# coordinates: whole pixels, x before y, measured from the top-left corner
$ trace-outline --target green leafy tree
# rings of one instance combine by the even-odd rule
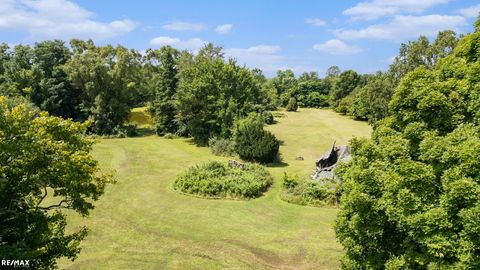
[[[378,123],[371,139],[356,139],[352,141],[353,160],[338,171],[344,183],[341,207],[335,226],[337,236],[346,251],[342,263],[343,269],[480,269],[480,85],[478,77],[480,64],[480,34],[478,30],[462,38],[451,55],[437,61],[432,69],[422,66],[407,74],[394,93],[390,106],[391,115]]]
[[[147,59],[152,70],[153,75],[151,79],[152,87],[155,91],[155,97],[153,103],[154,118],[157,135],[164,135],[167,133],[175,133],[177,130],[177,125],[175,122],[175,113],[174,101],[177,90],[178,83],[177,72],[178,74],[177,60],[179,56],[179,52],[171,46],[165,46],[157,50],[147,50]]]
[[[38,73],[35,73],[32,67],[32,58],[33,52],[30,46],[22,45],[16,45],[11,52],[4,51],[3,62],[3,82],[0,86],[0,94],[8,96],[28,96],[36,85],[38,81]],[[3,50],[8,50],[8,47],[3,46]]]
[[[428,68],[433,68],[434,64],[440,59],[450,54],[453,50],[458,42],[458,38],[455,32],[450,30],[440,31],[432,45],[425,36],[421,36],[415,41],[410,41],[410,42],[401,44],[399,51],[399,55],[395,57],[394,61],[390,67],[389,72],[392,77],[394,85],[398,85],[401,79],[409,72],[420,66],[424,66]]]
[[[277,72],[277,76],[273,79],[273,83],[276,89],[277,94],[279,98],[280,103],[279,105],[283,106],[287,105],[290,98],[291,97],[295,95],[295,92],[297,84],[297,80],[292,70],[278,70]]]
[[[72,40],[71,45],[73,49],[73,57],[64,65],[64,69],[74,87],[80,90],[82,98],[81,107],[93,122],[92,129],[95,133],[102,134],[111,134],[115,128],[121,126],[128,116],[130,110],[134,102],[133,96],[136,92],[139,80],[138,76],[141,62],[139,53],[121,46],[113,47],[111,45],[100,47],[95,46],[92,41]]]
[[[88,123],[82,124],[56,117],[51,117],[45,112],[39,112],[24,103],[8,102],[4,97],[0,97],[0,256],[4,259],[14,259],[31,260],[32,267],[36,269],[50,269],[56,267],[56,259],[64,257],[74,260],[80,250],[79,243],[87,235],[86,227],[71,233],[66,232],[66,216],[60,209],[67,208],[86,216],[93,207],[93,202],[103,194],[106,184],[112,181],[112,177],[100,173],[98,164],[89,153],[94,141],[84,136]]]
[[[349,95],[360,83],[360,77],[354,70],[348,70],[343,72],[339,75],[338,79],[333,87],[330,92],[331,100],[333,108],[336,109],[342,99]]]
[[[370,123],[374,123],[379,120],[382,119],[388,115],[388,103],[390,102],[393,92],[393,83],[389,75],[378,71],[375,75],[369,78],[366,84],[358,89],[353,97],[351,113],[355,118],[368,120]]]
[[[80,92],[72,86],[66,74],[63,69],[63,65],[70,59],[71,55],[69,49],[65,46],[63,41],[57,40],[36,43],[33,49],[32,68],[38,75],[38,83],[35,85],[30,94],[30,100],[42,110],[47,111],[52,115],[61,116],[65,118],[84,119],[81,114],[79,106],[80,100]]]
[[[251,71],[244,67],[239,67],[233,59],[225,61],[221,49],[209,44],[199,51],[197,56],[185,55],[180,61],[178,90],[175,106],[177,111],[176,120],[180,123],[184,123],[196,143],[206,145],[210,137],[219,137],[230,138],[235,119],[247,116],[251,112],[261,110],[264,106],[263,102],[265,98]]]

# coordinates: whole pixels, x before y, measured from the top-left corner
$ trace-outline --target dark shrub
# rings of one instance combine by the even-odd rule
[[[239,121],[234,134],[235,146],[235,151],[243,160],[254,161],[262,163],[266,163],[273,162],[277,156],[280,143],[271,132],[263,130],[263,123],[256,120],[247,119]]]
[[[286,111],[297,111],[298,107],[296,98],[292,97],[293,98],[290,98],[288,103],[286,107]]]
[[[257,164],[245,164],[241,166],[233,168],[217,161],[211,161],[204,164],[191,167],[185,172],[177,177],[174,183],[174,188],[182,192],[206,197],[219,198],[239,198],[246,199],[260,196],[271,185],[272,181],[270,174],[265,168]]]

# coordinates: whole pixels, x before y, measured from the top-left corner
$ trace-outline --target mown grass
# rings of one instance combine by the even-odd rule
[[[371,130],[365,123],[355,121],[326,110],[300,109],[299,112],[285,113],[286,117],[278,118],[278,123],[267,127],[283,142],[280,148],[283,162],[268,168],[274,178],[273,185],[264,196],[249,201],[211,200],[182,195],[171,188],[176,176],[192,165],[210,160],[226,162],[229,158],[213,156],[208,148],[194,146],[189,139],[165,139],[154,136],[103,140],[95,147],[94,154],[104,168],[116,170],[117,184],[108,187],[106,193],[96,204],[96,208],[88,218],[81,218],[74,214],[69,215],[70,229],[85,225],[90,229],[89,237],[82,243],[83,250],[75,262],[61,260],[60,267],[68,269],[337,269],[342,250],[335,238],[332,226],[337,210],[332,208],[319,208],[289,204],[279,198],[282,174],[287,171],[306,178],[314,168],[314,161],[336,139],[338,144],[345,143],[353,136],[369,136]],[[304,161],[294,160],[298,156],[304,157]]]

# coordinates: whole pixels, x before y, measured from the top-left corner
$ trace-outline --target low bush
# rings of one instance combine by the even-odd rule
[[[186,193],[209,198],[224,198],[247,199],[258,197],[262,195],[272,183],[272,179],[268,171],[260,165],[256,164],[247,164],[234,168],[222,163],[215,161],[211,161],[204,164],[198,165],[191,167],[185,172],[178,176],[174,182],[174,189]]]
[[[335,205],[338,203],[337,184],[330,181],[326,182],[322,182],[310,180],[300,180],[298,176],[285,173],[283,179],[282,183],[284,190],[281,196],[282,199],[288,202],[301,205],[320,206]]]
[[[138,134],[137,125],[135,124],[123,124],[125,125],[113,127],[112,134],[103,136],[105,138],[117,138],[134,137],[138,136]]]
[[[268,111],[265,111],[261,113],[261,115],[262,119],[265,124],[270,125],[275,123],[274,117],[272,113]]]
[[[272,133],[263,129],[263,123],[260,121],[252,120],[247,118],[238,122],[234,131],[235,151],[243,160],[254,161],[262,163],[269,163],[274,161],[277,157],[280,143]]]
[[[218,137],[213,137],[209,139],[209,147],[211,150],[213,154],[220,156],[231,156],[235,155],[235,142],[229,139],[222,138]]]

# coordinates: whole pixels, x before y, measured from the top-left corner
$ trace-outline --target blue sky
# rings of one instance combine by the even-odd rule
[[[353,69],[365,73],[387,68],[393,57],[397,54],[400,43],[415,39],[422,34],[432,39],[439,30],[451,29],[461,34],[472,31],[472,25],[480,11],[480,1],[466,0],[377,0],[353,1],[290,0],[194,1],[164,1],[50,0],[0,0],[0,41],[14,45],[20,43],[32,44],[36,41],[55,38],[67,40],[71,38],[91,38],[98,44],[121,44],[141,51],[151,47],[157,48],[163,45],[171,45],[180,49],[197,50],[207,41],[224,47],[227,56],[235,57],[239,63],[261,68],[269,77],[279,69],[292,69],[297,75],[305,71],[316,71],[323,75],[329,66],[338,65],[342,70]]]

